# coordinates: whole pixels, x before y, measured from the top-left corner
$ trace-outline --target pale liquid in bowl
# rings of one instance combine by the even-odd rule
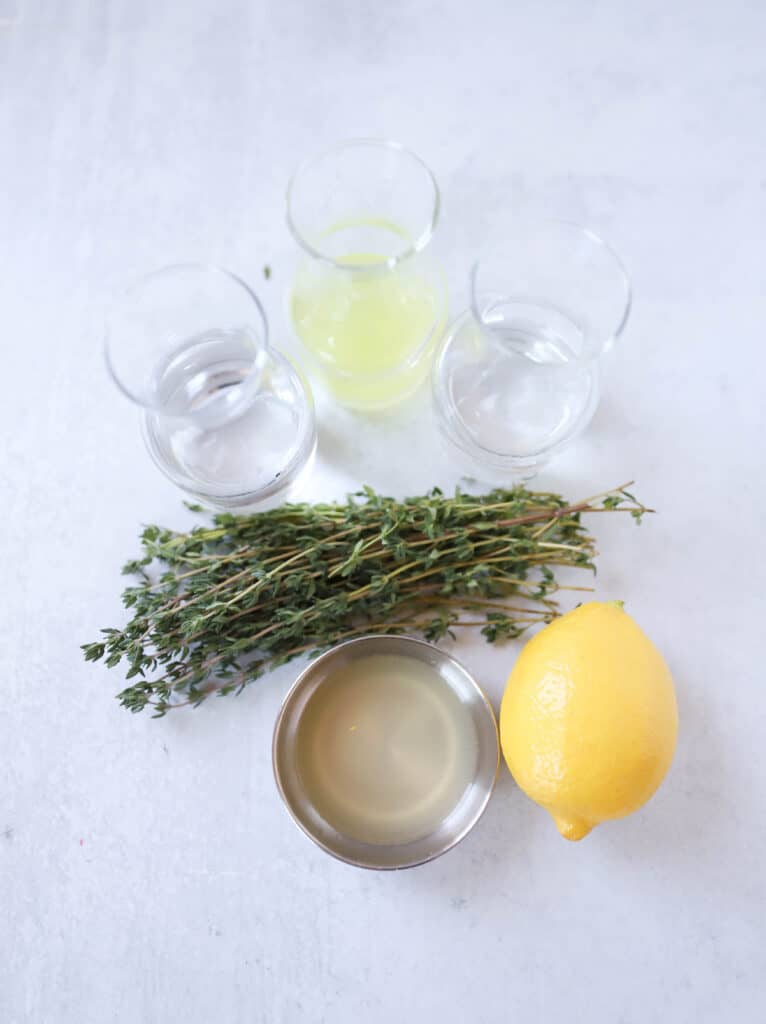
[[[399,655],[372,655],[354,660],[333,672],[310,698],[301,719],[297,740],[298,775],[309,799],[328,824],[346,836],[372,845],[409,843],[433,832],[457,805],[474,778],[478,756],[478,738],[471,711],[434,668],[417,659]]]

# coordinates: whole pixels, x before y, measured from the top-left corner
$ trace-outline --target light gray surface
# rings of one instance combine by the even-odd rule
[[[0,330],[2,334],[0,596],[0,1018],[4,1024],[209,1021],[276,1024],[417,1021],[755,1022],[763,1019],[766,958],[763,864],[766,857],[763,646],[764,370],[766,183],[766,16],[762,2],[388,2],[31,2],[0,0]],[[639,494],[662,512],[637,530],[628,520],[594,522],[602,551],[598,596],[620,597],[665,653],[677,681],[681,721],[678,753],[668,781],[644,812],[569,846],[504,774],[486,817],[460,848],[430,866],[393,875],[366,874],[330,860],[299,833],[279,802],[271,776],[269,741],[276,710],[298,666],[286,667],[242,696],[158,721],[127,715],[112,698],[120,677],[81,661],[77,645],[121,620],[118,567],[134,549],[139,522],[186,523],[177,493],[157,475],[142,449],[136,416],[106,380],[99,352],[99,322],[108,290],[135,273],[175,259],[218,260],[255,283],[267,304],[276,339],[287,344],[282,302],[293,256],[282,213],[283,184],[298,158],[338,136],[391,135],[411,145],[433,166],[443,186],[445,214],[439,235],[457,312],[465,301],[468,258],[518,203],[587,222],[608,236],[633,272],[636,299],[632,320],[610,368],[607,396],[588,436],[540,481],[577,498],[635,476]],[[311,495],[336,496],[364,481],[396,494],[455,482],[422,398],[394,417],[365,420],[321,407],[320,455]],[[475,643],[456,650],[497,702],[515,653]]]

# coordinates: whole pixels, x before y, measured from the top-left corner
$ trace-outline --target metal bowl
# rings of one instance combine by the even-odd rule
[[[371,869],[388,870],[412,867],[432,860],[449,850],[464,838],[477,822],[488,804],[498,772],[500,753],[497,725],[493,711],[485,695],[468,671],[453,658],[432,644],[414,638],[388,635],[362,637],[342,643],[320,656],[303,671],[285,698],[276,721],[273,740],[273,768],[279,792],[295,822],[321,848],[340,860],[355,866]],[[418,659],[431,666],[458,697],[467,715],[471,717],[476,732],[478,752],[473,780],[458,803],[434,831],[411,842],[386,845],[364,843],[337,830],[331,821],[325,820],[311,802],[301,781],[297,765],[297,737],[300,721],[310,699],[334,671],[353,660],[374,654],[402,655]]]

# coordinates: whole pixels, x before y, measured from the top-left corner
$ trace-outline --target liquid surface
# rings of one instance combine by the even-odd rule
[[[578,359],[575,346],[577,339],[568,337],[551,328],[520,320],[489,323],[492,334],[491,340],[472,322],[465,329],[468,333],[452,365],[449,385],[451,398],[463,423],[477,444],[497,454],[527,455],[543,451],[570,436],[587,420],[597,388],[596,366]]]
[[[210,331],[184,341],[155,375],[154,390],[166,418],[154,423],[154,438],[165,464],[201,484],[255,489],[268,485],[285,467],[295,452],[301,412],[300,398],[282,365],[270,360],[265,349],[257,344],[245,331]]]
[[[194,416],[198,422],[214,424],[230,418],[231,414],[246,405],[256,387],[266,356],[264,348],[246,329],[238,330],[209,330],[178,342],[169,357],[157,366],[154,374],[153,391],[156,402],[166,416],[187,417]]]
[[[442,289],[437,279],[415,260],[390,269],[385,266],[386,255],[382,252],[351,251],[336,259],[342,267],[307,265],[297,276],[291,299],[291,313],[297,333],[323,370],[326,384],[344,403],[365,407],[385,404],[414,390],[427,372],[438,330],[444,315]],[[397,248],[401,246],[401,237],[397,236]]]
[[[307,795],[323,818],[339,832],[363,842],[379,845],[410,842],[431,833],[456,806],[474,777],[478,755],[478,740],[471,712],[433,668],[414,658],[397,655],[371,655],[342,666],[327,679],[308,702],[299,727],[297,747],[298,771]]]

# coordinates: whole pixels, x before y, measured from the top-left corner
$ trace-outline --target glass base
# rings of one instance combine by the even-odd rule
[[[435,412],[441,432],[461,455],[463,464],[475,474],[489,480],[530,479],[542,465],[583,430],[592,417],[598,401],[599,388],[597,363],[576,358],[557,332],[529,326],[523,319],[506,321],[501,330],[480,324],[468,310],[450,327],[434,364],[432,379]]]
[[[357,411],[380,411],[401,403],[416,392],[429,375],[434,355],[447,323],[447,294],[444,276],[440,269],[429,264],[388,272],[351,274],[307,263],[300,269],[292,289],[286,299],[286,311],[313,375],[339,405]]]
[[[289,360],[270,349],[261,367],[256,391],[243,403],[227,410],[226,416],[169,417],[147,412],[144,418],[144,437],[151,456],[162,472],[188,493],[206,505],[223,510],[240,510],[271,507],[285,501],[296,492],[310,470],[316,449],[317,439],[313,400]],[[220,367],[213,378],[220,393],[219,407],[225,407],[227,395],[239,382],[237,367],[233,366],[225,372]],[[208,406],[216,409],[216,395],[209,385],[206,393]]]

